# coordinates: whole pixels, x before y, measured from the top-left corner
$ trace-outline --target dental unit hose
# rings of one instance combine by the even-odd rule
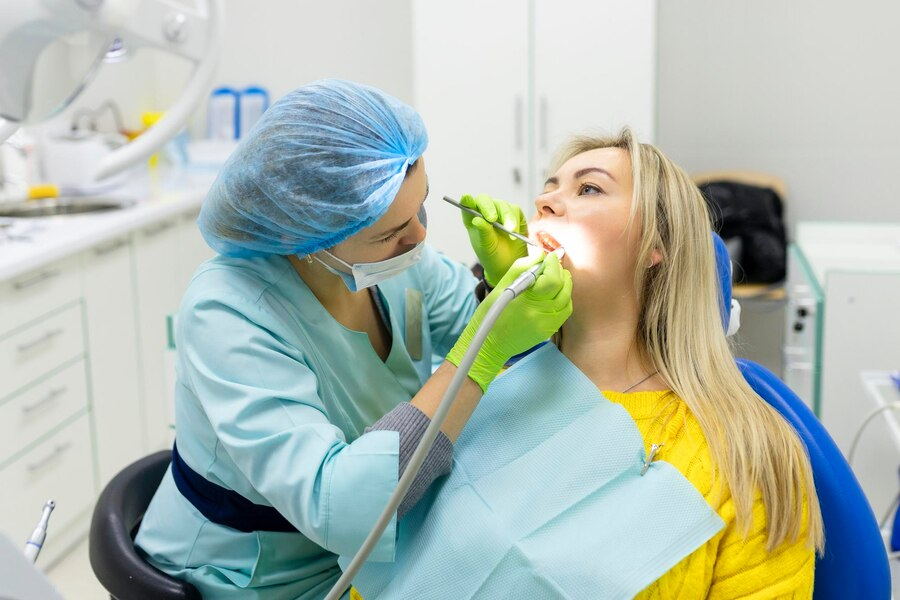
[[[459,391],[487,336],[506,306],[520,294],[534,285],[544,266],[543,261],[531,267],[512,282],[490,308],[467,349],[429,425],[426,429],[407,466],[384,510],[360,548],[342,575],[330,591],[324,600],[339,600],[363,565],[392,519],[430,451]]]

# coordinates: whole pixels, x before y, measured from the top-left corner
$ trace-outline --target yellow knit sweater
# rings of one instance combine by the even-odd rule
[[[775,598],[808,599],[812,597],[815,560],[814,550],[806,544],[806,522],[797,543],[784,543],[769,554],[766,549],[766,515],[760,494],[754,500],[751,527],[746,539],[737,525],[734,503],[728,491],[718,494],[714,491],[710,451],[699,424],[684,402],[673,394],[661,391],[625,393],[603,391],[604,396],[613,402],[622,405],[634,419],[644,439],[647,453],[651,444],[664,444],[656,456],[678,469],[700,492],[724,521],[725,527],[715,536],[636,596],[642,600],[693,600],[701,598],[728,599],[768,599]]]

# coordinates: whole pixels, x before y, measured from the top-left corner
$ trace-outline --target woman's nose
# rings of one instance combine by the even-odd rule
[[[540,195],[535,201],[536,209],[540,216],[561,216],[564,212],[564,205],[556,193],[551,192]]]
[[[427,230],[424,224],[418,219],[412,219],[409,230],[403,241],[413,245],[420,243],[425,240]]]

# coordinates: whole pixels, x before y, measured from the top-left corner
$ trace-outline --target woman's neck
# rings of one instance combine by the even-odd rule
[[[601,390],[623,391],[656,370],[641,350],[636,338],[637,324],[637,311],[625,306],[615,310],[577,310],[562,328],[562,338],[560,350],[574,364]],[[651,377],[631,391],[661,389],[666,388],[658,377]]]
[[[359,306],[361,302],[369,302],[367,289],[360,292],[351,292],[341,278],[325,269],[321,264],[314,260],[310,262],[292,255],[289,259],[292,265],[306,285],[326,310],[341,322],[339,315],[343,315]]]

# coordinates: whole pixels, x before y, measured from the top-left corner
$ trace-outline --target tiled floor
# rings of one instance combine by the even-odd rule
[[[46,574],[60,594],[67,600],[108,600],[109,596],[95,577],[89,563],[87,538],[86,538],[60,561],[48,570]]]

